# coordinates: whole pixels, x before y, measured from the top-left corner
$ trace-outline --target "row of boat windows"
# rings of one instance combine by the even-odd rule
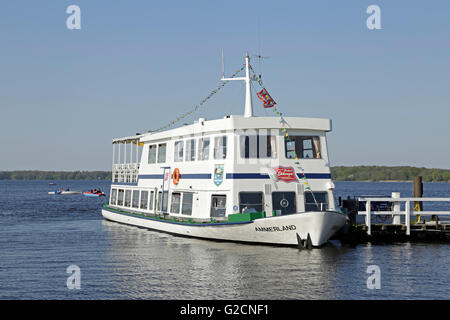
[[[239,137],[240,145],[240,156],[245,159],[254,158],[278,158],[276,140],[276,136],[270,135],[245,135]],[[201,161],[210,159],[211,140],[208,136],[203,138],[174,141],[174,162],[191,161]],[[288,159],[302,158],[303,159],[308,158],[321,159],[320,137],[316,136],[290,136],[289,140],[285,139],[285,157]],[[149,164],[162,163],[166,162],[166,157],[167,143],[154,144],[149,146],[148,161]],[[218,160],[227,158],[227,136],[214,137],[213,159]]]
[[[110,204],[113,205],[131,208],[147,210],[153,212],[157,211],[158,212],[167,212],[168,206],[169,193],[167,192],[158,191],[156,199],[155,196],[155,191],[143,190],[112,189],[111,193]],[[191,192],[171,192],[170,213],[175,214],[180,214],[188,216],[192,215],[193,193]],[[226,195],[211,195],[211,217],[221,217],[225,216],[226,202]]]
[[[172,192],[170,195],[170,208],[168,208],[169,193],[160,191],[156,195],[155,191],[143,190],[119,189],[112,189],[110,201],[110,204],[120,206],[131,208],[147,210],[151,212],[169,212],[173,214],[179,214],[188,216],[192,215],[193,199],[193,192]],[[296,192],[272,192],[272,205],[274,212],[281,215],[297,213]],[[239,212],[243,213],[250,212],[260,212],[264,211],[264,201],[262,192],[239,192]],[[326,192],[307,192],[304,194],[305,202],[305,211],[328,210],[328,198]],[[226,195],[220,194],[211,195],[210,217],[224,217],[226,214],[226,203],[227,199]]]
[[[160,191],[156,194],[155,191],[143,190],[119,189],[112,189],[111,193],[110,204],[120,206],[146,210],[155,211],[155,209],[159,211],[167,211],[167,192]],[[193,193],[186,193],[183,204],[184,206],[183,213],[189,216],[192,212],[192,201]],[[157,205],[157,208],[154,206]]]
[[[298,212],[296,192],[286,191],[278,191],[276,192],[272,192],[272,209],[276,214],[281,215],[290,214]],[[262,192],[241,192],[239,195],[239,212],[243,213],[248,212],[260,212],[264,211],[264,201]],[[328,196],[327,192],[306,192],[304,195],[305,207],[305,211],[328,210]]]
[[[183,140],[175,141],[174,148],[174,162],[191,161],[196,161],[196,143],[198,146],[197,160],[209,160],[210,154],[210,138],[201,138],[199,139],[190,139],[185,141]],[[149,147],[148,162],[150,164],[166,162],[166,150],[167,144],[165,143],[150,145]],[[227,151],[227,136],[214,137],[214,151],[213,155],[214,159],[226,159]]]

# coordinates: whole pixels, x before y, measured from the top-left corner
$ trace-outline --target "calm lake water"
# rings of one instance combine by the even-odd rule
[[[0,299],[450,299],[450,244],[423,244],[401,243],[389,245],[367,244],[351,247],[335,242],[320,249],[302,251],[292,248],[247,245],[183,238],[106,221],[102,218],[100,210],[105,198],[88,198],[81,195],[51,196],[46,193],[55,189],[46,181],[0,181]],[[395,190],[403,196],[412,196],[412,183],[336,182],[336,196],[359,195],[389,195]],[[98,187],[109,191],[109,181],[54,181],[60,186],[82,191]],[[424,196],[450,197],[450,183],[424,183]],[[381,269],[381,289],[367,289],[367,267],[375,264]],[[71,265],[79,266],[81,273],[80,289],[69,290],[66,283],[69,276],[66,269]]]

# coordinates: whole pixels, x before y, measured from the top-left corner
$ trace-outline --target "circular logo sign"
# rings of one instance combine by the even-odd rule
[[[285,208],[289,206],[289,201],[286,199],[282,199],[280,202],[281,207]]]

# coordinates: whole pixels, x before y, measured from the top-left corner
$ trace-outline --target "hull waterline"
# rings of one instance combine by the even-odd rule
[[[346,216],[333,211],[323,212],[311,212],[301,213],[258,219],[250,221],[231,223],[197,223],[197,224],[178,222],[147,217],[137,214],[121,212],[104,208],[101,213],[105,219],[130,225],[166,232],[176,235],[216,240],[255,243],[298,246],[298,238],[306,239],[309,235],[313,246],[318,247],[324,244],[338,231],[343,227],[346,222]]]

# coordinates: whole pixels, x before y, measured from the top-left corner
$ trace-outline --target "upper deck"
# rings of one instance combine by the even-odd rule
[[[201,118],[193,124],[157,133],[150,133],[113,140],[113,145],[120,145],[113,155],[113,182],[124,183],[139,183],[142,187],[160,183],[157,177],[162,176],[166,169],[171,176],[176,167],[181,170],[183,177],[211,177],[217,165],[224,166],[226,172],[225,177],[232,179],[269,177],[273,168],[282,167],[296,167],[297,174],[306,172],[307,177],[330,179],[330,173],[327,148],[326,133],[331,130],[331,120],[327,119],[284,117],[284,132],[281,127],[280,120],[275,117],[256,117],[228,116],[222,119],[208,121]],[[231,187],[227,182],[220,187]],[[289,134],[289,140],[285,139],[285,132]],[[155,177],[153,182],[149,177]]]

